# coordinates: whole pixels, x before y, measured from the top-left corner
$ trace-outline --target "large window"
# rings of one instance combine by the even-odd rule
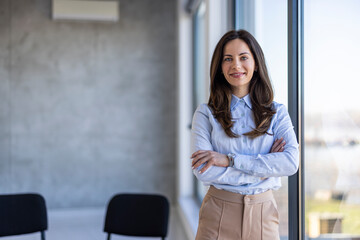
[[[307,239],[360,239],[360,107],[359,82],[360,78],[357,72],[359,68],[358,56],[360,56],[360,0],[304,0],[304,116],[305,124],[304,128],[305,152],[305,230]]]

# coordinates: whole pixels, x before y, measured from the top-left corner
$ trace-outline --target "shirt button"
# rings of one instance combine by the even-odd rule
[[[243,118],[245,114],[243,113],[241,115]]]
[[[246,138],[243,138],[243,142],[245,143],[246,142]]]
[[[242,128],[245,128],[245,125],[242,125]]]

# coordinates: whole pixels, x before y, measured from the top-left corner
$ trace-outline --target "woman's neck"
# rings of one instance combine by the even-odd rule
[[[247,89],[242,90],[244,91],[239,90],[235,91],[234,91],[231,93],[239,98],[242,98],[246,96],[248,93],[249,95],[249,90]]]

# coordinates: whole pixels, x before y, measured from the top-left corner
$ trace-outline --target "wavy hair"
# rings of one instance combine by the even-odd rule
[[[221,125],[227,135],[232,138],[238,137],[238,135],[232,131],[233,122],[230,109],[230,106],[232,94],[232,87],[227,81],[222,73],[222,67],[223,53],[225,45],[232,40],[237,39],[241,39],[248,45],[255,60],[255,66],[257,66],[257,71],[255,71],[250,82],[249,91],[256,128],[244,135],[255,138],[264,134],[268,134],[268,130],[271,122],[272,116],[276,113],[272,107],[273,97],[273,90],[266,66],[263,52],[260,46],[254,37],[248,32],[244,30],[233,30],[226,33],[219,41],[214,51],[212,58],[210,70],[210,77],[211,81],[210,88],[210,95],[208,103],[209,106],[212,110],[214,116]]]

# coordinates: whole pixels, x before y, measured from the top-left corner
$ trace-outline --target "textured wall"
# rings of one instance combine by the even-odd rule
[[[155,192],[164,194],[173,200],[175,196],[175,130],[176,122],[175,29],[176,1],[150,0],[132,0],[120,1],[120,21],[116,23],[68,22],[55,22],[50,19],[51,0],[9,0],[0,2],[0,135],[0,192],[36,191],[45,195],[49,208],[103,206],[113,194],[120,192]]]
[[[8,3],[10,0],[5,1],[0,1],[0,190],[5,191],[9,190],[10,181],[10,177],[9,173],[11,165],[10,160],[10,116],[9,118],[10,112],[10,91],[9,71],[10,73],[9,62],[10,52],[9,50],[10,34],[9,35],[10,25],[8,7]]]

